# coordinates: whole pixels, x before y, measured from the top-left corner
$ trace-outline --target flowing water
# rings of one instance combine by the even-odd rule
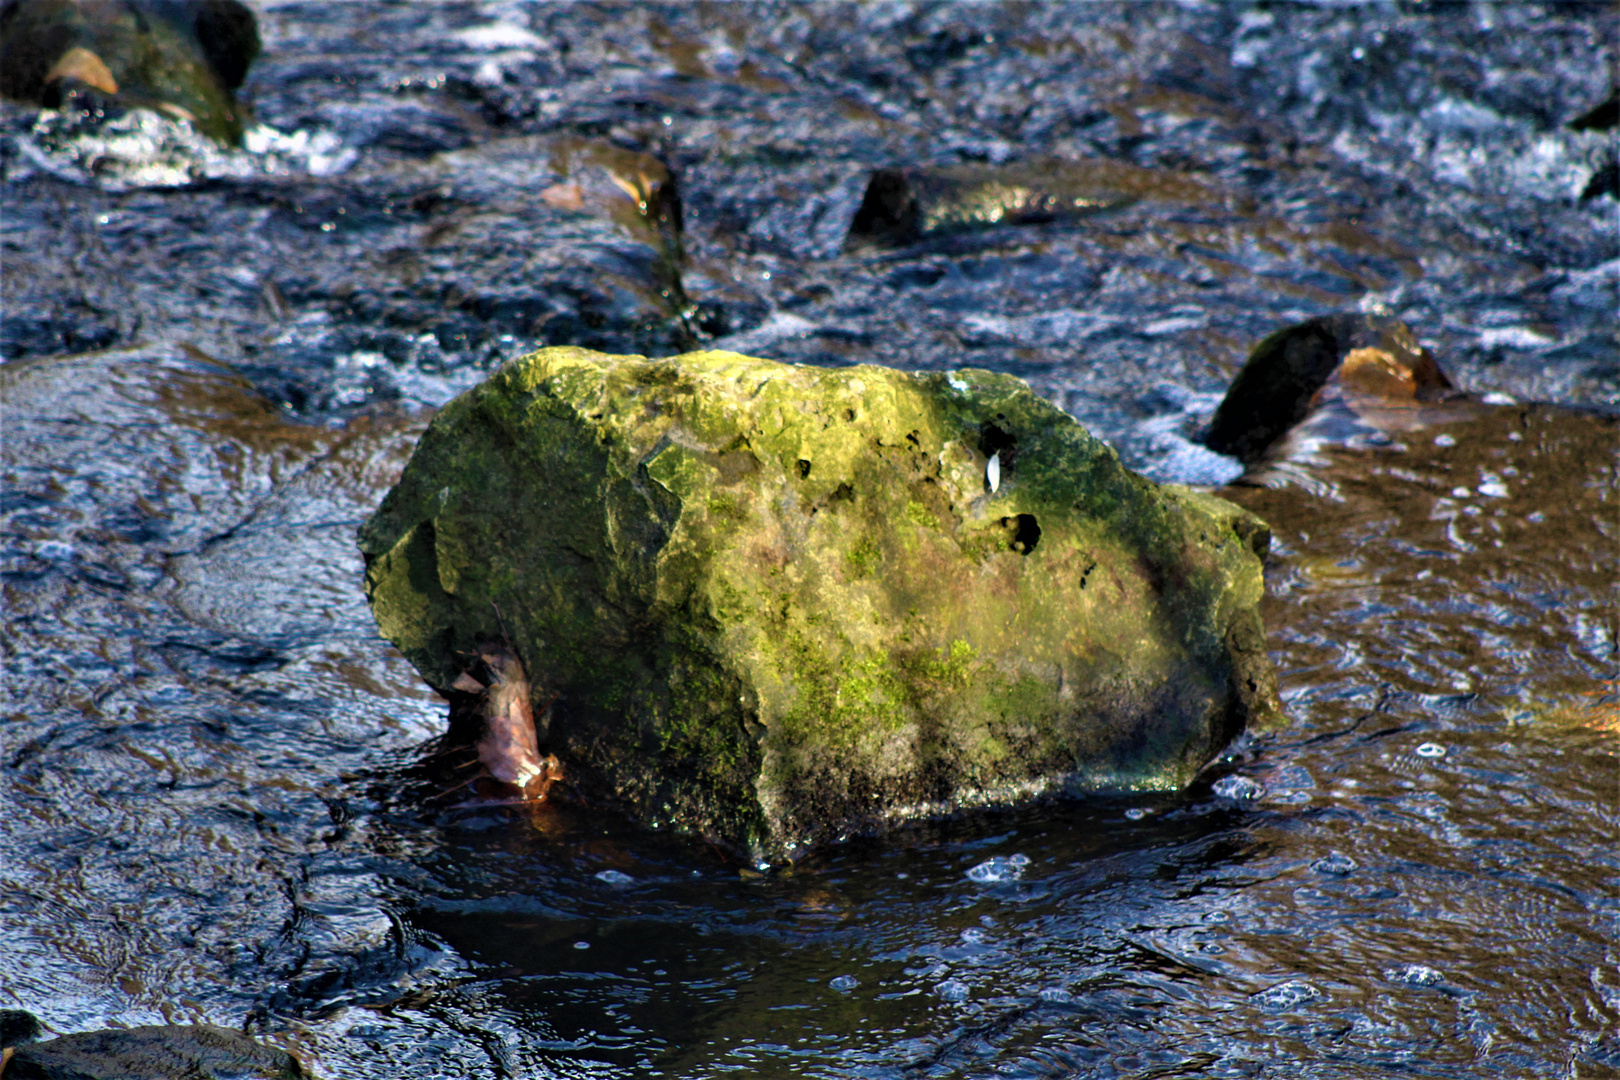
[[[242,91],[257,117],[242,150],[220,150],[154,113],[95,120],[8,105],[1,109],[4,673],[0,1005],[31,1009],[58,1032],[168,1020],[246,1024],[330,1076],[1620,1076],[1620,708],[1616,699],[1620,362],[1613,125],[1570,124],[1607,98],[1620,34],[1611,6],[1414,2],[1377,5],[800,5],[256,4],[266,48]],[[740,870],[700,844],[568,808],[511,809],[423,797],[417,767],[445,709],[376,633],[361,594],[354,531],[395,477],[434,408],[504,358],[563,341],[659,354],[704,344],[808,363],[997,368],[1024,376],[1156,478],[1225,485],[1242,469],[1193,441],[1254,341],[1292,321],[1358,307],[1408,320],[1474,404],[1397,418],[1354,437],[1301,433],[1280,487],[1221,487],[1273,525],[1265,617],[1292,722],[1234,749],[1231,774],[1185,794],[973,814],[850,842],[772,875]],[[899,245],[845,243],[873,169],[1009,165],[1049,157],[1110,159],[1144,171],[1129,205],[1040,223],[946,231]],[[610,169],[651,210],[627,215],[585,167]]]

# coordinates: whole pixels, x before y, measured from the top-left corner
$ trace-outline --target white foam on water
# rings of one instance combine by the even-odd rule
[[[1337,851],[1333,851],[1310,864],[1312,869],[1320,873],[1335,876],[1342,876],[1347,875],[1358,868],[1358,864],[1350,856]]]
[[[546,44],[545,40],[526,28],[505,22],[496,22],[465,28],[452,32],[451,38],[472,49],[486,51],[501,49],[530,49],[542,47]]]
[[[1249,778],[1237,775],[1229,775],[1215,782],[1212,789],[1217,796],[1236,801],[1253,801],[1265,794],[1265,786]]]
[[[1283,1012],[1292,1011],[1302,1005],[1327,998],[1326,993],[1304,980],[1292,979],[1266,989],[1252,996],[1252,1000],[1269,1012]]]
[[[1021,877],[1024,869],[1029,863],[1028,857],[1022,854],[1014,854],[1006,857],[997,856],[976,865],[967,871],[967,878],[980,883],[995,883],[1016,880]]]
[[[1409,964],[1396,968],[1385,969],[1383,975],[1387,980],[1418,986],[1429,986],[1438,984],[1444,981],[1444,975],[1434,968],[1420,964]]]

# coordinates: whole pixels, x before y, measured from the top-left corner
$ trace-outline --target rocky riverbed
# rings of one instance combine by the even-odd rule
[[[1620,409],[1610,7],[1413,2],[1342,8],[1256,5],[252,5],[262,50],[240,80],[241,142],[215,142],[173,113],[109,99],[81,57],[59,108],[0,105],[4,680],[0,997],[60,1033],[168,1022],[246,1027],[327,1075],[1047,1075],[1597,1075],[1620,1066],[1612,892],[1616,754],[1616,410]],[[1273,527],[1264,616],[1292,727],[1239,750],[1225,779],[1187,793],[970,815],[832,849],[784,873],[754,877],[706,848],[576,807],[510,808],[445,793],[424,764],[446,708],[374,631],[354,540],[436,408],[503,361],[554,343],[659,356],[704,346],[809,363],[1019,374],[1154,479],[1225,486],[1248,467],[1198,441],[1253,345],[1279,329],[1345,310],[1401,318],[1474,408],[1306,430],[1266,486],[1221,488]]]

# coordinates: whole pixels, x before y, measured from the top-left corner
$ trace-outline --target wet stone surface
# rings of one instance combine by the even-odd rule
[[[29,1009],[55,1034],[159,1023],[219,1023],[294,1051],[319,1076],[1082,1075],[1599,1075],[1620,1068],[1620,962],[1614,935],[1616,455],[1620,399],[1612,98],[1617,28],[1607,5],[1400,4],[1342,9],[1249,5],[441,5],[256,6],[262,49],[236,96],[251,113],[240,149],[225,149],[168,115],[0,106],[0,569],[4,586],[0,785],[0,1006]],[[438,789],[419,768],[446,708],[374,632],[353,534],[394,480],[431,409],[531,346],[560,343],[657,354],[710,345],[802,363],[993,368],[1024,377],[1156,479],[1222,485],[1246,467],[1196,441],[1255,343],[1312,317],[1354,311],[1403,319],[1467,398],[1467,408],[1300,427],[1273,459],[1275,486],[1221,488],[1273,526],[1265,620],[1293,726],[1237,751],[1231,777],[1179,796],[1062,803],[946,821],[842,845],[777,875],[744,873],[709,850],[576,807],[513,808]],[[874,174],[997,176],[1002,218],[849,243]],[[1149,193],[1083,214],[1044,212],[1029,162],[1102,158],[1154,179]]]

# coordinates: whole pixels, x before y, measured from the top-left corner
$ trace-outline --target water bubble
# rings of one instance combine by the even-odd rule
[[[1003,857],[997,856],[976,865],[967,871],[967,877],[976,882],[983,883],[992,883],[1016,880],[1021,877],[1024,868],[1029,862],[1029,858],[1021,853]]]
[[[966,1000],[969,994],[969,988],[966,983],[955,979],[948,979],[936,985],[935,991],[943,1000],[958,1002]]]
[[[1129,820],[1135,821],[1143,819],[1148,815],[1149,811],[1142,808],[1133,808],[1125,810],[1125,817]]]
[[[1435,437],[1433,441],[1435,446],[1445,448],[1455,447],[1456,443],[1456,439],[1452,436],[1448,434],[1440,434]]]
[[[1466,487],[1456,487],[1451,490],[1451,495],[1456,498],[1466,498],[1471,494],[1471,490]]]
[[[1273,986],[1252,996],[1253,1000],[1262,1008],[1270,1012],[1284,1012],[1291,1011],[1306,1003],[1322,999],[1327,996],[1324,992],[1304,980],[1293,979]]]
[[[1320,873],[1336,876],[1348,875],[1359,866],[1349,855],[1336,851],[1332,851],[1327,855],[1315,861],[1311,865],[1312,869]]]
[[[1426,758],[1437,758],[1444,757],[1447,752],[1446,748],[1438,743],[1427,742],[1417,747],[1415,752],[1418,756]]]
[[[855,988],[859,985],[859,980],[853,976],[849,975],[841,975],[830,979],[829,986],[834,990],[847,993]]]
[[[1396,968],[1386,969],[1383,974],[1387,980],[1417,986],[1432,986],[1444,981],[1443,973],[1433,968],[1419,964],[1411,964]]]
[[[608,869],[594,875],[596,879],[612,886],[623,886],[635,882],[633,877],[620,871]]]
[[[986,932],[983,928],[972,927],[962,930],[960,936],[960,940],[969,944],[982,944],[986,939]]]
[[[590,943],[586,941],[576,941],[573,946],[577,950],[586,950],[591,947]]]
[[[1264,786],[1249,778],[1236,775],[1229,775],[1215,782],[1213,789],[1215,795],[1236,801],[1251,801],[1260,798],[1265,792]]]

